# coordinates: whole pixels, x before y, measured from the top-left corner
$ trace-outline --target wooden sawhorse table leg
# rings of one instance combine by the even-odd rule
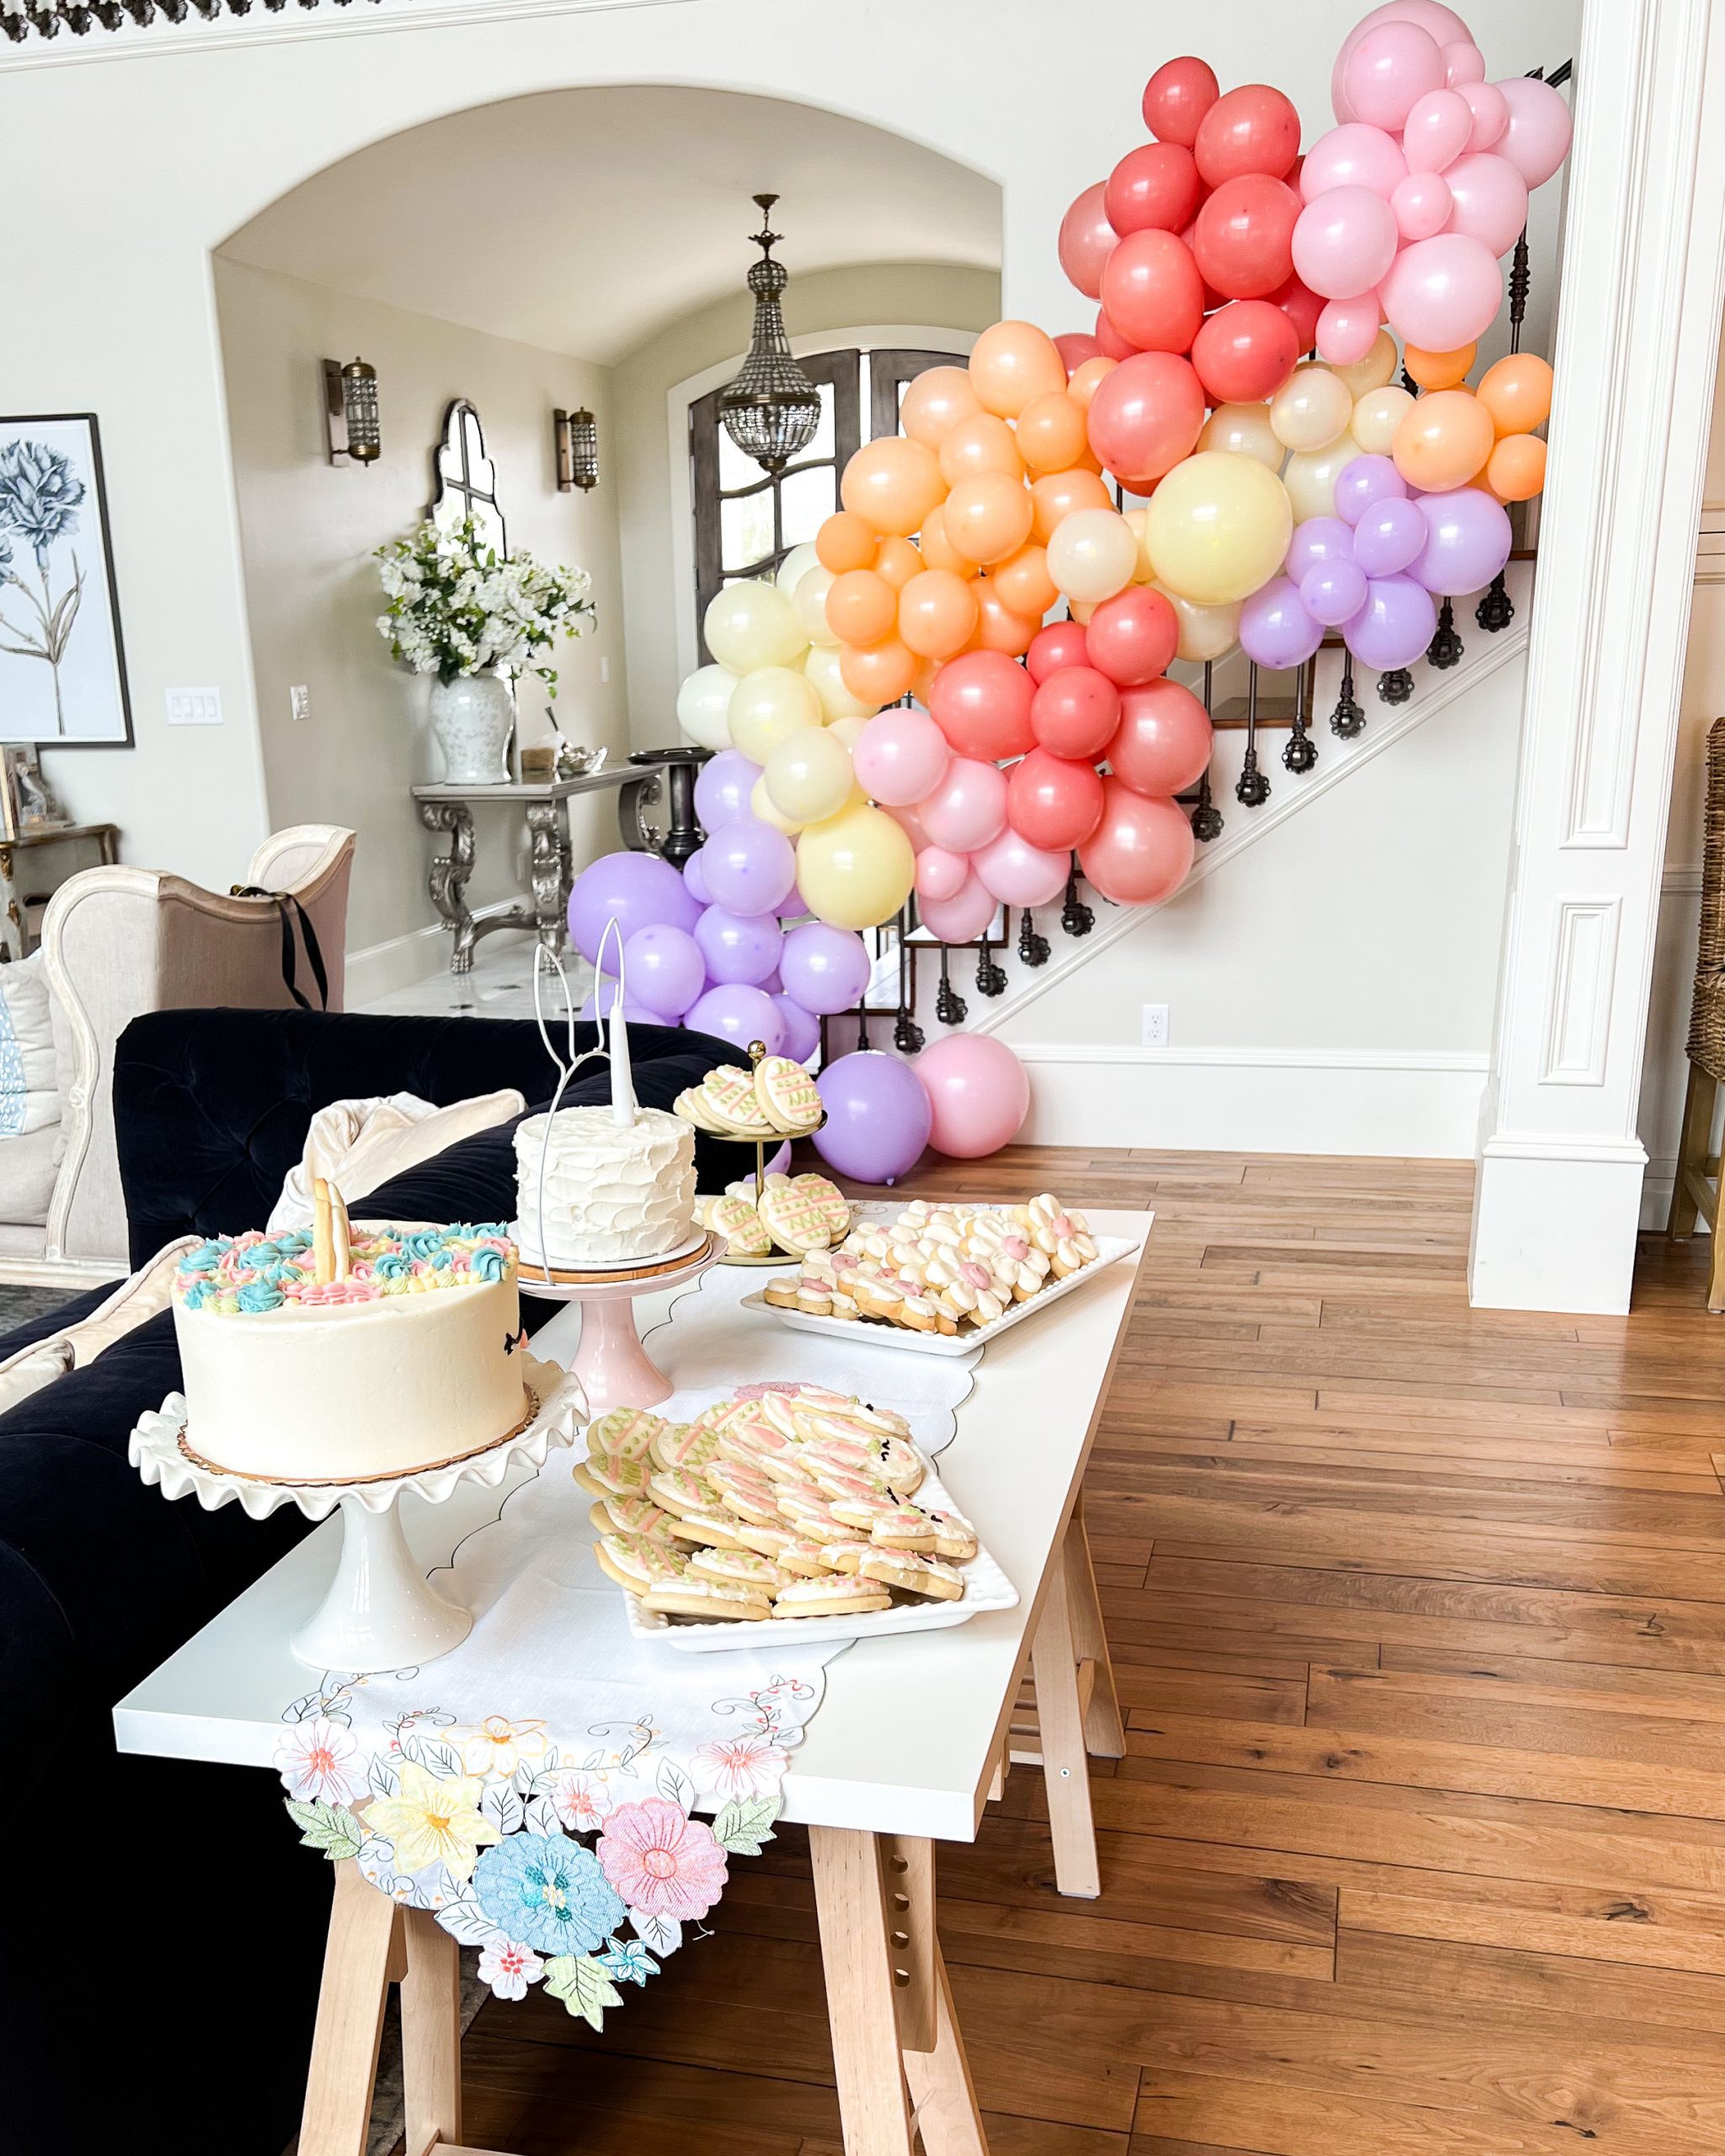
[[[815,1826],[809,1834],[846,2156],[911,2156],[918,2131],[925,2156],[986,2156],[986,2144],[936,1930],[933,1847],[930,1841]]]

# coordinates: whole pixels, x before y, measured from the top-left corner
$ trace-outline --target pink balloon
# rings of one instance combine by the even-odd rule
[[[1319,315],[1316,345],[1320,357],[1334,366],[1351,365],[1365,358],[1375,344],[1382,314],[1377,293],[1369,292],[1363,295],[1328,300]]]
[[[1517,77],[1498,84],[1509,115],[1506,133],[1497,147],[1498,153],[1516,167],[1530,190],[1541,185],[1554,174],[1568,152],[1573,134],[1573,117],[1561,94],[1542,80]]]
[[[969,857],[932,844],[918,853],[916,867],[916,888],[920,898],[940,902],[955,898],[963,889],[970,873]]]
[[[1499,87],[1485,82],[1471,82],[1460,84],[1457,93],[1466,102],[1472,115],[1472,124],[1466,147],[1469,151],[1478,152],[1492,149],[1508,129],[1509,114],[1507,99]]]
[[[1408,169],[1407,159],[1392,135],[1378,127],[1351,123],[1339,125],[1321,136],[1304,155],[1297,184],[1302,200],[1309,204],[1332,188],[1359,184],[1387,199]]]
[[[1391,328],[1406,341],[1431,351],[1451,351],[1481,337],[1495,318],[1504,295],[1502,274],[1496,259],[1481,242],[1466,234],[1445,232],[1402,248],[1380,289],[1380,296]]]
[[[1080,366],[1100,354],[1101,348],[1096,338],[1087,334],[1076,332],[1057,334],[1053,340],[1065,366],[1069,379]]]
[[[1450,216],[1453,200],[1446,178],[1434,170],[1412,173],[1397,187],[1390,200],[1402,243],[1409,243],[1433,237],[1444,230]]]
[[[980,936],[994,920],[997,902],[968,866],[964,881],[956,895],[946,899],[918,899],[918,913],[921,924],[943,942],[966,943]]]
[[[1361,40],[1373,28],[1387,22],[1411,23],[1426,30],[1442,49],[1452,42],[1471,45],[1471,34],[1462,17],[1438,0],[1387,0],[1360,19],[1343,40],[1332,69],[1331,89],[1332,108],[1338,120],[1348,121],[1364,117],[1352,109],[1343,83],[1348,64]]]
[[[879,712],[865,724],[854,745],[853,763],[857,780],[871,798],[884,805],[911,805],[921,800],[937,786],[952,754],[945,738],[930,718],[916,708],[893,707]]]
[[[1427,30],[1407,21],[1390,21],[1367,30],[1349,56],[1343,73],[1344,89],[1350,109],[1356,120],[1388,130],[1400,131],[1413,104],[1422,96],[1444,86],[1445,65],[1439,41]]]
[[[993,1035],[953,1033],[930,1044],[911,1066],[929,1097],[932,1116],[928,1143],[937,1151],[955,1158],[976,1159],[996,1151],[1016,1138],[1028,1115],[1030,1103],[1030,1081],[1022,1064],[1008,1045]]]
[[[1070,872],[1070,853],[1033,846],[1010,827],[974,856],[975,873],[988,891],[1002,904],[1025,907],[1047,905],[1061,893]]]
[[[1118,237],[1105,213],[1103,183],[1098,182],[1084,189],[1067,209],[1060,228],[1057,248],[1060,265],[1069,280],[1081,294],[1092,300],[1099,300],[1102,269]]]
[[[1486,78],[1486,64],[1483,55],[1470,37],[1441,43],[1441,50],[1445,59],[1446,84],[1454,89],[1465,83],[1483,82]]]
[[[1473,125],[1473,115],[1465,99],[1451,88],[1439,88],[1420,99],[1409,113],[1402,134],[1402,145],[1410,171],[1442,172],[1465,150]]]
[[[1361,294],[1376,287],[1395,259],[1398,240],[1396,220],[1386,200],[1365,187],[1356,185],[1332,189],[1302,209],[1291,236],[1295,271],[1312,291],[1329,299]]]
[[[932,843],[915,807],[882,803],[884,811],[898,823],[910,839],[914,851],[919,854]]]
[[[993,764],[957,755],[951,760],[939,785],[916,808],[931,842],[953,851],[968,854],[989,843],[1003,829],[1007,816],[1007,780],[1004,773]]]
[[[1495,154],[1468,152],[1452,164],[1444,179],[1453,200],[1447,229],[1474,237],[1500,259],[1512,249],[1527,221],[1528,189],[1517,168],[1505,157]]]

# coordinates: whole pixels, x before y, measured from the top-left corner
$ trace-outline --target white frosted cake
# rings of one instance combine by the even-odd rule
[[[551,1117],[548,1148],[546,1115],[528,1118],[516,1128],[518,1219],[514,1227],[525,1257],[531,1262],[574,1269],[622,1267],[665,1256],[688,1241],[692,1235],[696,1184],[693,1131],[685,1122],[665,1111],[638,1107],[633,1124],[618,1124],[609,1106],[563,1108]]]
[[[526,1389],[514,1248],[499,1225],[355,1231],[347,1278],[316,1283],[310,1237],[296,1231],[270,1238],[257,1233],[209,1241],[182,1258],[173,1288],[173,1305],[188,1412],[185,1445],[203,1460],[237,1473],[286,1481],[350,1481],[406,1474],[483,1449],[525,1423],[533,1404]]]

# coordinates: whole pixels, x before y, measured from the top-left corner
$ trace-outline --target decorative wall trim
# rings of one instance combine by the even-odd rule
[[[1610,1003],[1621,911],[1621,901],[1616,898],[1559,900],[1556,939],[1557,957],[1548,1015],[1542,1083],[1597,1086],[1604,1082],[1610,1021]]]
[[[1015,1043],[1015,1052],[1026,1067],[1063,1065],[1188,1068],[1321,1070],[1391,1073],[1416,1072],[1484,1074],[1491,1064],[1488,1051],[1236,1046],[1151,1049],[1128,1043]]]
[[[377,999],[423,980],[446,963],[450,930],[441,923],[433,923],[367,947],[349,949],[346,960],[346,1009],[361,1011]],[[475,918],[482,920],[508,910],[516,900],[507,898],[472,909]]]

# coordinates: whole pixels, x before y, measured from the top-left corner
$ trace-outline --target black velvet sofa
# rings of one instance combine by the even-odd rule
[[[174,2120],[174,2145],[238,2156],[278,2156],[296,2124],[330,1886],[326,1865],[298,1846],[272,1778],[259,1772],[116,1755],[111,1705],[308,1530],[296,1513],[254,1523],[232,1506],[211,1513],[145,1486],[126,1460],[135,1420],[180,1382],[171,1317],[164,1314],[0,1417],[0,1716],[14,1764],[0,1798],[8,1865],[0,1968],[0,2152],[8,2156],[67,2156],[132,2143],[142,2117]],[[509,1085],[542,1105],[556,1081],[535,1027],[528,1022],[183,1009],[139,1017],[118,1043],[114,1098],[134,1265],[175,1237],[262,1225],[318,1107],[339,1098],[410,1091],[441,1105]],[[452,1147],[365,1198],[366,1216],[442,1219],[510,1218],[515,1209],[512,1123]],[[664,1107],[730,1051],[724,1043],[687,1031],[638,1027],[630,1032],[635,1088],[643,1104]],[[608,1098],[609,1068],[601,1060],[577,1074],[567,1104]],[[67,1322],[64,1310],[0,1340],[1,1355]],[[699,1163],[706,1187],[735,1174],[735,1161],[719,1148]],[[104,1299],[99,1289],[68,1307],[73,1315]],[[529,1328],[550,1313],[523,1301]]]

